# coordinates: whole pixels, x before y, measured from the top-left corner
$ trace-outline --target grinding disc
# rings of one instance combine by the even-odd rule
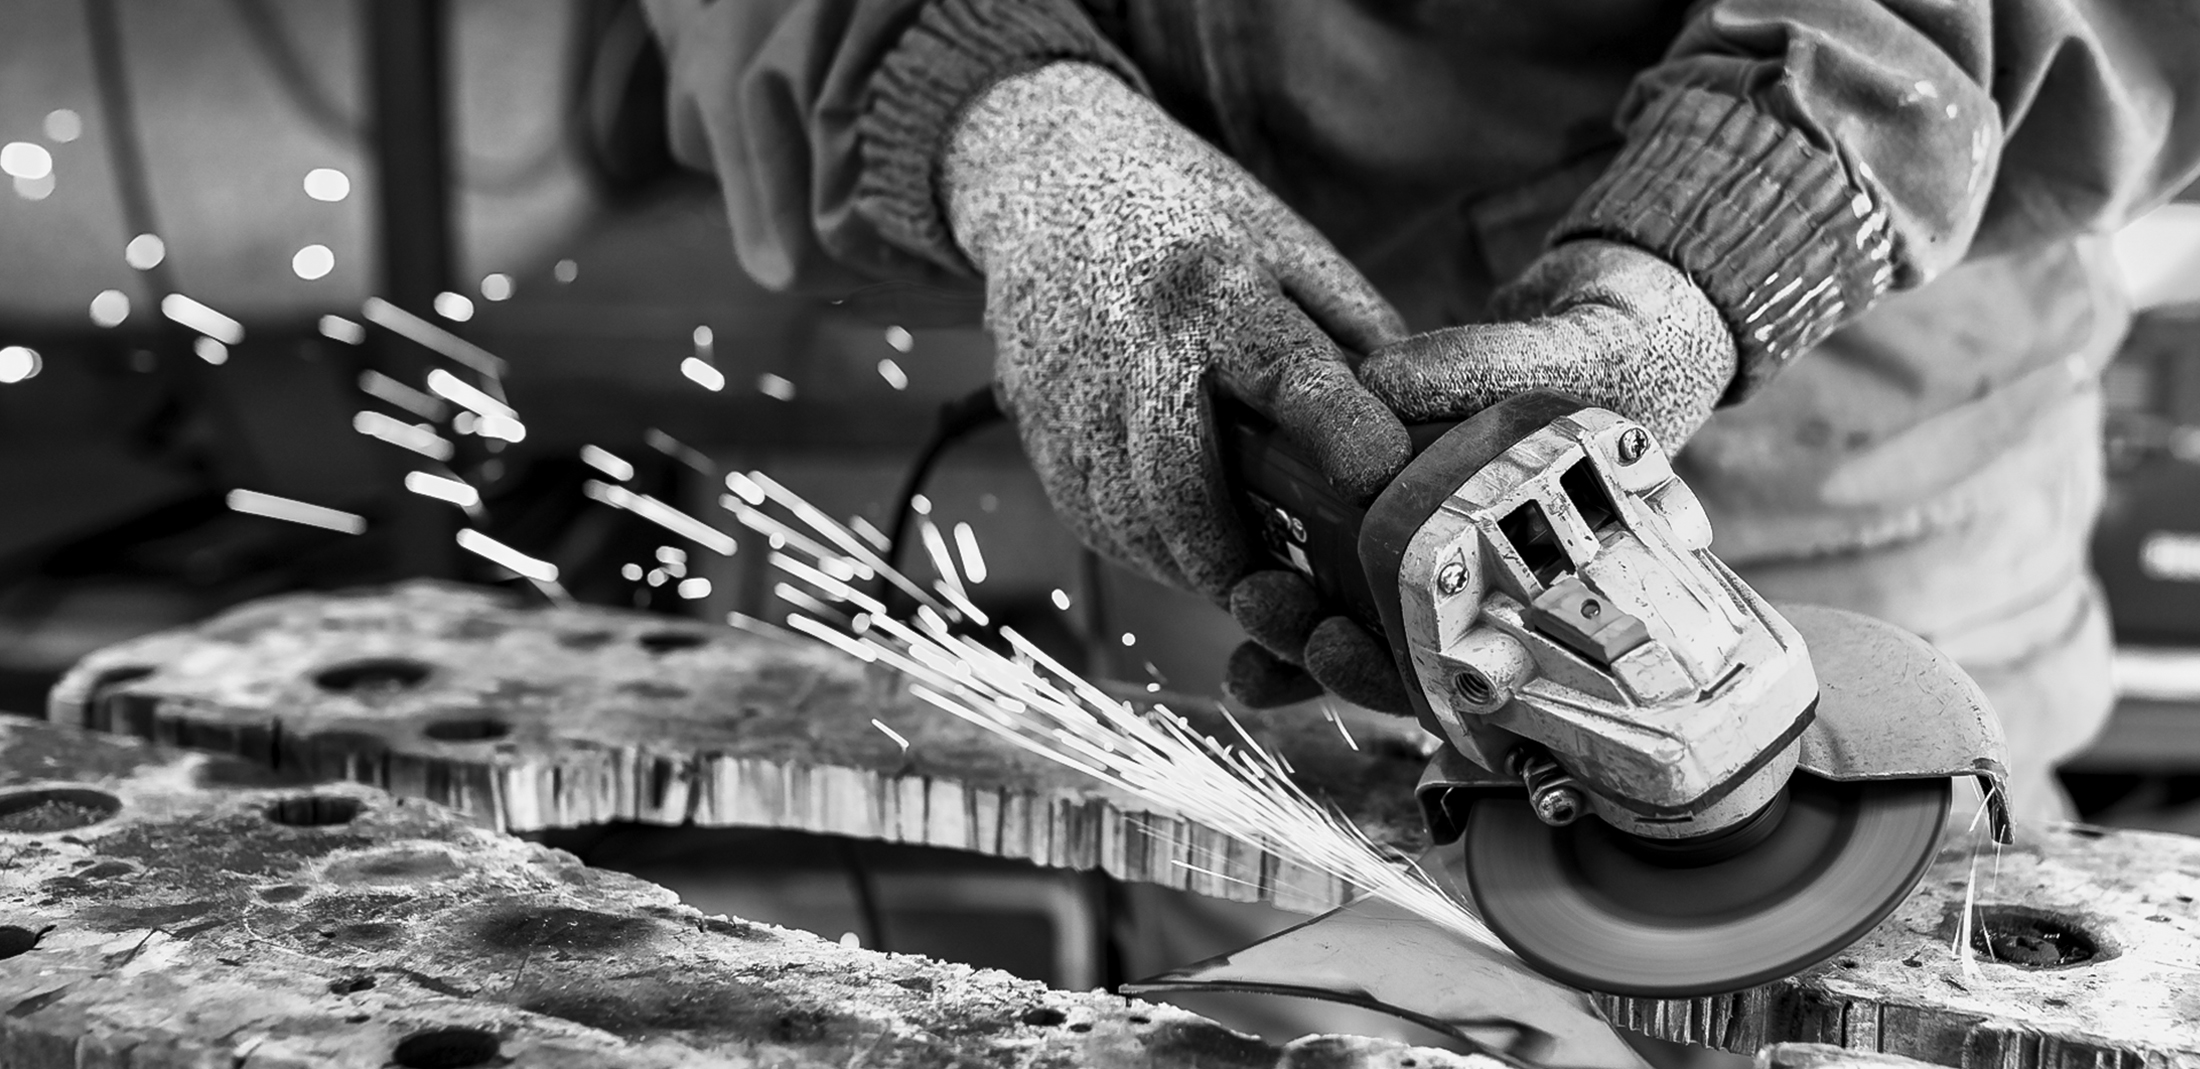
[[[1473,900],[1492,929],[1520,956],[1546,975],[1586,990],[1653,998],[1688,997],[1741,990],[1799,972],[1841,951],[1895,909],[1918,884],[1937,849],[1951,790],[1946,778],[1836,783],[1798,772],[1785,789],[1784,808],[1767,811],[1774,825],[1755,843],[1723,857],[1661,858],[1630,836],[1591,816],[1560,828],[1541,823],[1521,796],[1494,797],[1475,802],[1464,830],[1465,864]]]

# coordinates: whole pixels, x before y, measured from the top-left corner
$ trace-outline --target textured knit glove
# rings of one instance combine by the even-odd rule
[[[1577,240],[1555,246],[1496,297],[1497,322],[1449,328],[1411,337],[1377,351],[1360,368],[1362,380],[1408,421],[1462,419],[1498,401],[1537,387],[1557,388],[1641,422],[1671,455],[1704,423],[1736,374],[1734,335],[1716,306],[1681,270],[1634,246],[1599,240]],[[1232,609],[1258,644],[1240,648],[1230,664],[1229,687],[1248,705],[1298,700],[1310,691],[1305,675],[1347,700],[1382,711],[1408,712],[1405,688],[1383,646],[1351,619],[1325,614],[1311,587],[1292,572],[1274,571],[1251,575],[1234,590]]]
[[[1206,414],[1210,380],[1278,422],[1345,495],[1366,501],[1404,464],[1410,447],[1402,423],[1355,376],[1340,345],[1363,353],[1405,335],[1396,313],[1327,242],[1247,173],[1114,76],[1089,64],[1057,63],[995,83],[968,107],[951,132],[941,171],[951,228],[961,249],[986,277],[986,323],[997,345],[996,389],[1056,510],[1088,546],[1163,581],[1222,601],[1249,565],[1247,550],[1219,476]]]

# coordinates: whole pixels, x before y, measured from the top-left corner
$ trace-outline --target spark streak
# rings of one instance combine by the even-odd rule
[[[361,534],[366,529],[366,519],[356,514],[256,491],[235,489],[227,494],[226,503],[232,511],[355,535]]]
[[[438,461],[449,461],[454,453],[454,448],[451,442],[437,434],[429,426],[408,424],[381,412],[362,411],[354,415],[353,428],[360,433]]]
[[[478,346],[380,297],[370,297],[362,305],[362,315],[370,321],[493,380],[501,379],[505,373],[504,361]]]
[[[238,321],[190,297],[174,292],[162,297],[161,312],[171,320],[224,344],[233,346],[241,343],[244,336],[243,326]]]
[[[654,497],[635,493],[623,487],[591,479],[583,484],[583,493],[593,500],[631,512],[724,556],[732,556],[737,550],[737,543],[732,537]]]

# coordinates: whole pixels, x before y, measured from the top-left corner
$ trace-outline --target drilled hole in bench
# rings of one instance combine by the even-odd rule
[[[422,729],[424,735],[431,739],[450,742],[477,742],[501,738],[509,734],[510,726],[502,720],[488,717],[472,717],[440,720],[429,724]]]
[[[358,799],[337,795],[304,795],[279,799],[268,805],[265,811],[269,821],[290,826],[325,826],[345,824],[357,818],[365,807]]]
[[[392,1060],[406,1069],[462,1069],[487,1063],[499,1057],[500,1041],[496,1035],[478,1028],[454,1027],[412,1034],[399,1042],[392,1052]]]
[[[114,816],[121,808],[120,800],[107,792],[85,788],[46,788],[0,793],[0,832],[34,834],[66,830],[95,824]]]
[[[706,644],[709,640],[706,636],[684,632],[662,631],[648,633],[637,637],[637,643],[652,654],[660,654],[699,647]]]
[[[2101,941],[2069,919],[2041,911],[1990,905],[1978,908],[1971,940],[1972,949],[1985,960],[2031,969],[2058,968],[2086,963],[2105,957]]]
[[[343,664],[323,670],[314,676],[315,685],[326,691],[367,699],[389,695],[419,687],[433,674],[433,667],[423,662],[402,658],[373,658]]]
[[[45,933],[18,926],[0,926],[0,959],[8,959],[22,954],[34,948]]]

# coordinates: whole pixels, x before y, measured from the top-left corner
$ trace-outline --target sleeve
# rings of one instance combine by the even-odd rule
[[[2113,0],[1713,0],[1699,5],[1664,60],[1637,78],[1620,110],[1623,151],[1553,232],[1552,241],[1594,236],[1626,240],[1668,257],[1704,289],[1735,329],[1742,364],[1727,401],[1746,398],[1788,361],[1893,289],[1920,285],[1970,255],[1988,255],[2116,226],[2171,196],[2200,174],[2200,17],[2185,5]]]
[[[934,186],[940,149],[960,106],[999,80],[1058,59],[1099,63],[1142,87],[1134,68],[1073,0],[646,0],[648,16],[666,52],[672,150],[681,163],[715,174],[724,193],[739,262],[760,284],[782,291],[833,292],[888,279],[945,281],[974,274],[951,239]]]

